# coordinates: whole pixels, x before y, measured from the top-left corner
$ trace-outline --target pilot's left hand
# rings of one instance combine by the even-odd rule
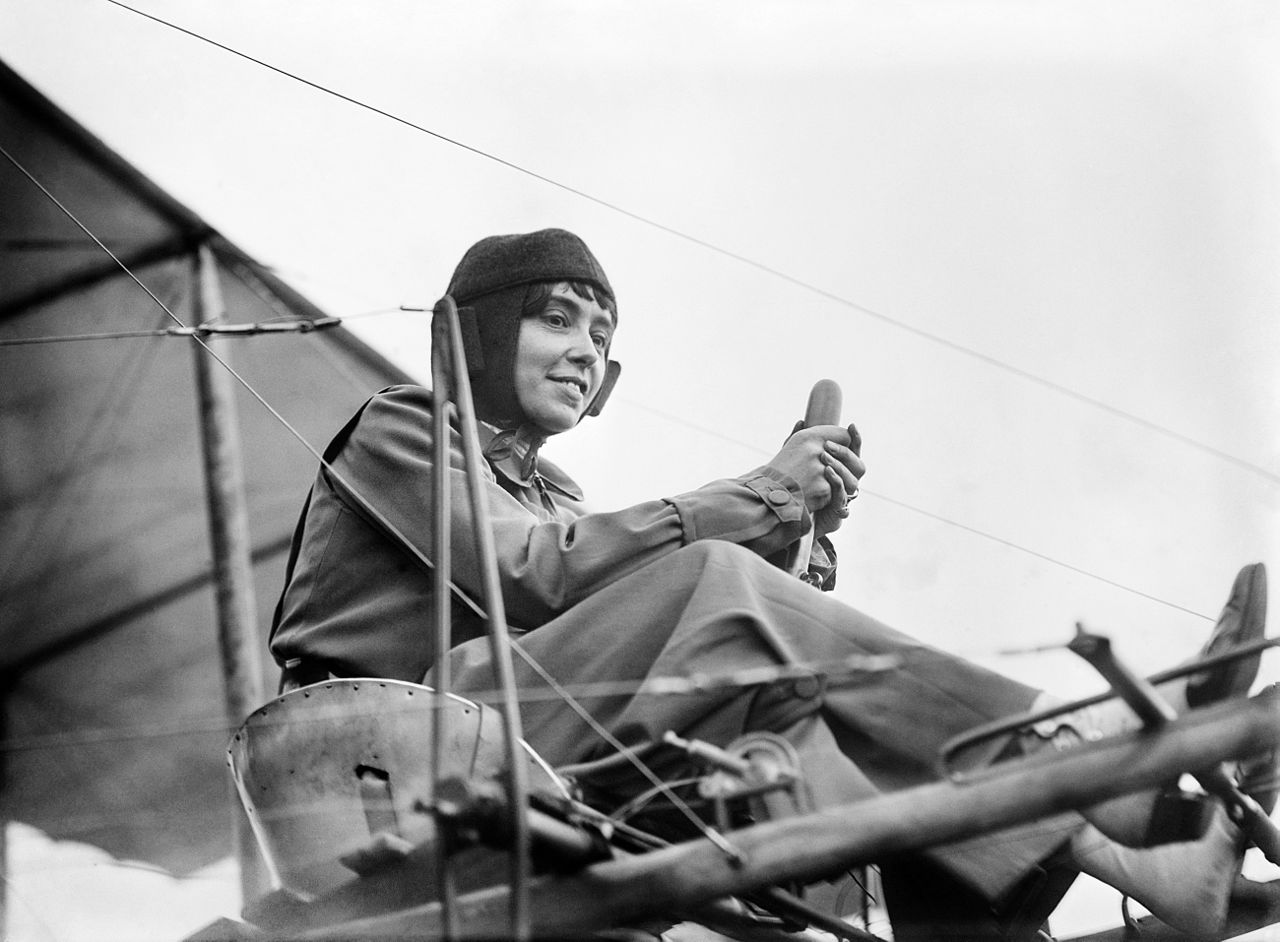
[[[858,494],[860,480],[866,472],[866,466],[860,456],[861,438],[855,425],[851,424],[847,427],[851,443],[847,446],[828,440],[818,458],[824,465],[824,475],[831,489],[831,499],[826,505],[814,513],[814,532],[815,540],[839,529],[849,515],[849,504]]]

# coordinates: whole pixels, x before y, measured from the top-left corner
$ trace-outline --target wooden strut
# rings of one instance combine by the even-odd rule
[[[434,307],[432,329],[433,343],[442,342],[440,362],[449,368],[450,390],[457,405],[469,504],[481,568],[484,607],[487,612],[487,632],[496,685],[501,693],[500,709],[508,754],[503,782],[509,796],[509,824],[512,835],[508,887],[503,891],[508,902],[506,934],[516,942],[530,939],[530,836],[526,802],[529,788],[529,775],[521,747],[523,739],[514,675],[511,646],[496,561],[496,552],[481,468],[482,457],[477,428],[478,419],[473,402],[457,308],[452,298],[446,294]],[[448,490],[450,463],[437,463],[438,493]],[[437,661],[445,661],[445,651],[437,651]],[[449,582],[447,571],[442,582]]]
[[[444,654],[452,648],[451,538],[450,435],[449,418],[451,395],[451,361],[447,319],[437,314],[431,324],[432,415],[433,421],[433,558],[435,562],[433,582],[435,674],[434,685],[440,699],[432,715],[432,766],[435,770],[430,801],[437,802],[441,791],[441,772],[445,767],[446,720],[447,711],[441,707],[451,688],[450,659]],[[455,895],[447,841],[439,838],[436,843],[437,892],[441,906],[441,937],[444,942],[452,942],[457,936]]]
[[[194,366],[198,398],[205,485],[214,578],[218,634],[228,715],[233,726],[263,703],[262,670],[257,629],[248,520],[238,422],[231,378],[198,342],[193,344]],[[238,800],[233,799],[234,831],[243,898],[247,901],[261,894],[267,887],[266,875],[247,818],[240,812]],[[222,322],[226,317],[213,252],[203,243],[197,250],[195,265],[196,287],[195,319],[198,324]]]
[[[643,854],[600,863],[568,876],[543,876],[532,881],[530,918],[535,936],[569,938],[649,918],[694,910],[701,903],[791,881],[807,882],[897,853],[955,842],[1161,784],[1185,771],[1259,753],[1280,742],[1280,692],[1271,691],[1253,698],[1202,708],[1150,731],[1143,730],[1058,753],[1048,752],[996,766],[985,777],[962,783],[941,781],[783,821],[768,822],[732,833],[744,856],[737,866],[706,840],[696,840]],[[439,938],[439,904],[433,903],[283,937],[298,940],[332,940],[353,938]],[[502,938],[508,920],[508,887],[497,886],[463,895],[456,900],[463,938]]]

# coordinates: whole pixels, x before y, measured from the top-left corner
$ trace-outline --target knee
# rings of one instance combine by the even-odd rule
[[[681,548],[676,554],[683,564],[696,567],[700,569],[710,565],[721,565],[740,570],[760,566],[767,569],[772,567],[763,559],[755,553],[737,544],[722,540],[711,539],[695,541]]]
[[[729,605],[763,593],[771,596],[789,591],[809,588],[751,550],[727,541],[710,539],[692,542],[665,559],[677,581],[686,581],[692,586],[711,588],[723,593],[722,604]]]

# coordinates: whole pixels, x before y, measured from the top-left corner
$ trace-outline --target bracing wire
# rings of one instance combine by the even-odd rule
[[[1178,611],[1209,621],[1214,621],[1216,617],[1124,584],[1095,572],[1027,547],[989,532],[904,502],[875,491],[860,489],[867,495],[999,544],[1112,587]]]
[[[275,320],[251,324],[159,328],[148,330],[134,330],[66,335],[52,335],[12,338],[0,338],[0,347],[5,347],[89,341],[162,337],[178,337],[227,335],[242,336],[275,335],[289,333],[310,333],[317,330],[335,326],[340,323],[340,318],[327,318],[322,321],[295,318],[290,321]]]
[[[117,0],[106,0],[115,6],[236,56],[279,75],[516,172],[710,252],[762,272],[817,296],[1036,385],[1134,424],[1252,473],[1275,484],[1280,484],[1280,474],[1166,425],[1154,421],[999,358],[854,301],[830,290],[746,255],[742,254],[523,166],[513,161],[433,130],[409,119],[265,61],[228,45]]]
[[[563,699],[565,695],[577,699],[644,695],[663,696],[690,694],[730,688],[754,688],[799,678],[822,677],[833,687],[845,683],[856,683],[859,677],[898,666],[896,657],[858,655],[831,662],[812,662],[739,670],[717,675],[686,676],[680,675],[651,677],[635,681],[591,681],[561,684],[543,689],[522,689],[517,696],[521,704]],[[155,723],[28,735],[0,740],[0,754],[70,748],[100,744],[166,738],[179,738],[206,733],[229,734],[233,731],[224,716],[220,714],[173,723]],[[467,690],[465,699],[478,703],[492,703],[500,695],[498,690]]]
[[[260,335],[290,333],[306,334],[320,329],[342,325],[350,321],[369,319],[375,317],[404,313],[404,308],[397,306],[364,311],[353,314],[325,318],[320,321],[298,317],[293,311],[249,325],[205,325],[187,328],[170,327],[71,334],[0,338],[0,347],[9,347],[126,339],[145,339],[155,337],[187,337],[196,332],[206,335],[256,336]],[[253,285],[247,286],[261,297],[262,293]]]
[[[240,281],[245,288],[271,308],[280,312],[275,323],[294,324],[298,319],[296,313],[284,308],[275,294],[252,272],[242,265],[235,265],[230,270],[232,275]],[[329,366],[358,392],[367,394],[367,387],[339,357],[331,347],[325,344],[316,344],[310,348],[316,351],[328,362]],[[377,314],[389,313],[392,309],[373,310],[354,317],[366,317]],[[347,318],[340,317],[331,319],[335,324],[343,324]]]
[[[871,488],[860,486],[859,493],[920,515],[1012,549],[1133,595],[1211,622],[1215,617],[1122,583],[1103,575],[1033,549],[993,533],[889,496]],[[755,453],[768,455],[759,446],[728,435],[717,429],[708,428],[688,419],[634,400],[622,398],[630,405],[696,431],[703,435],[715,437]]]
[[[601,724],[575,699],[569,695],[553,676],[535,660],[529,652],[517,645],[514,649],[525,662],[555,691],[563,694],[564,701],[586,723],[620,755],[650,781],[656,790],[665,796],[680,813],[693,824],[701,834],[732,859],[740,859],[741,853],[721,834],[701,819],[676,792],[645,764],[634,749],[625,745],[605,727]]]

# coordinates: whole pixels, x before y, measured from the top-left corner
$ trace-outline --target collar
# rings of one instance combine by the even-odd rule
[[[494,470],[513,483],[525,488],[535,486],[539,480],[549,489],[577,501],[583,500],[582,492],[575,482],[549,462],[539,463],[539,450],[547,438],[540,430],[528,425],[523,425],[515,429],[502,429],[480,421],[478,430],[482,453]]]

